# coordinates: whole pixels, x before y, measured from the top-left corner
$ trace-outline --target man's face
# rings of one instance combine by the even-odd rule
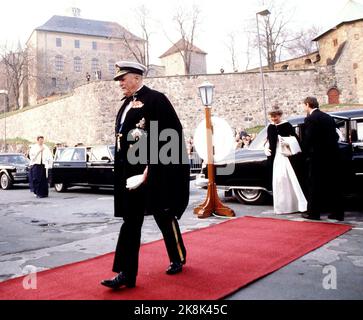
[[[138,76],[134,74],[130,73],[129,73],[125,75],[119,80],[119,84],[125,96],[128,97],[130,96],[136,92],[140,85],[140,81]]]
[[[39,145],[43,145],[44,141],[44,138],[40,138],[39,137],[38,142]]]
[[[304,109],[305,113],[309,113],[309,104],[307,103],[304,104]]]

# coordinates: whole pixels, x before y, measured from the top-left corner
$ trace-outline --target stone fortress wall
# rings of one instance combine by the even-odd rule
[[[122,94],[117,82],[111,81],[96,81],[76,88],[71,95],[49,103],[37,106],[8,117],[6,121],[7,139],[19,137],[32,141],[40,134],[45,136],[46,140],[56,143],[64,143],[71,145],[81,142],[88,145],[108,143],[114,143],[114,120],[121,103]],[[145,84],[166,94],[173,104],[183,124],[186,137],[192,135],[197,126],[204,118],[204,109],[199,98],[197,87],[204,81],[209,81],[215,85],[215,94],[212,113],[227,120],[232,128],[248,128],[264,124],[264,113],[261,90],[261,81],[259,71],[249,73],[241,73],[145,78]],[[307,96],[312,95],[317,97],[322,104],[327,103],[327,91],[333,86],[339,84],[333,66],[313,69],[264,72],[267,111],[273,105],[278,104],[284,111],[286,117],[303,113],[302,100]],[[0,119],[0,139],[4,138],[4,130],[3,119]],[[342,90],[341,100],[348,103],[358,101],[349,101],[349,91],[346,98]]]

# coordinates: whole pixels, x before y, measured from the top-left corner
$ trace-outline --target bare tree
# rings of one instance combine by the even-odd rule
[[[232,64],[232,68],[234,72],[238,71],[237,53],[236,44],[236,38],[235,33],[232,32],[227,35],[227,41],[226,46],[230,54],[231,64]]]
[[[310,28],[301,30],[295,34],[295,41],[291,42],[289,45],[288,50],[292,55],[296,56],[300,56],[307,55],[318,50],[317,45],[313,40],[315,38],[320,34],[321,30],[319,27],[314,26],[310,27]]]
[[[8,49],[6,45],[4,45],[1,50],[0,57],[5,71],[6,79],[6,88],[9,92],[10,96],[13,96],[16,109],[20,109],[20,99],[21,89],[28,76],[27,65],[28,67],[30,57],[29,53],[27,49],[22,49],[20,44],[16,50]]]
[[[260,25],[262,25],[260,37],[261,45],[263,49],[263,52],[266,57],[268,68],[273,71],[275,63],[279,61],[283,53],[283,50],[288,48],[288,44],[296,40],[296,35],[291,36],[291,32],[289,30],[289,24],[292,17],[291,10],[289,10],[290,17],[287,16],[287,10],[281,6],[279,6],[275,0],[270,1],[269,10],[271,14],[264,16],[258,16],[259,21]],[[258,47],[258,40],[256,36],[255,46]]]
[[[181,37],[180,41],[176,43],[172,42],[180,54],[184,62],[184,66],[185,74],[189,75],[191,70],[192,54],[194,47],[194,40],[196,35],[196,31],[199,23],[200,17],[201,12],[198,6],[194,5],[190,10],[180,7],[177,9],[173,19],[177,26],[178,31]]]
[[[142,41],[135,41],[134,36],[127,32],[123,33],[123,41],[126,46],[136,60],[136,61],[145,65],[149,70],[150,60],[150,36],[151,34],[149,24],[150,10],[144,5],[143,5],[136,9],[136,17],[139,23],[141,29],[142,35]]]

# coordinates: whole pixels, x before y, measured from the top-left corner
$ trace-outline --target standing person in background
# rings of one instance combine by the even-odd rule
[[[307,213],[303,214],[303,218],[314,220],[320,220],[320,214],[327,212],[331,214],[327,218],[343,221],[344,217],[343,199],[341,182],[342,178],[340,175],[341,171],[336,169],[341,166],[341,157],[338,143],[339,137],[334,119],[329,115],[323,112],[319,108],[319,103],[315,97],[307,97],[304,101],[304,109],[307,114],[304,123],[304,133],[302,141],[302,147],[305,158],[307,170],[306,193],[307,193],[308,207]]]
[[[37,198],[41,198],[48,197],[49,190],[48,179],[48,168],[50,168],[52,164],[53,159],[52,154],[50,150],[44,143],[44,136],[37,136],[37,143],[31,146],[29,153],[31,172],[30,177],[32,181],[31,181],[30,185],[33,189],[33,191]]]

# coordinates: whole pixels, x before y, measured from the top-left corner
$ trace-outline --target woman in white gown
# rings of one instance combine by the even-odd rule
[[[289,145],[289,149],[295,154],[302,151],[297,141],[297,137],[294,129],[290,123],[286,121],[282,121],[282,110],[276,107],[271,111],[269,113],[271,123],[268,128],[267,137],[267,142],[265,148],[265,152],[268,157],[270,166],[272,166],[272,184],[274,208],[274,212],[277,214],[285,214],[297,212],[303,212],[307,210],[307,202],[294,169],[286,152],[286,146]]]

